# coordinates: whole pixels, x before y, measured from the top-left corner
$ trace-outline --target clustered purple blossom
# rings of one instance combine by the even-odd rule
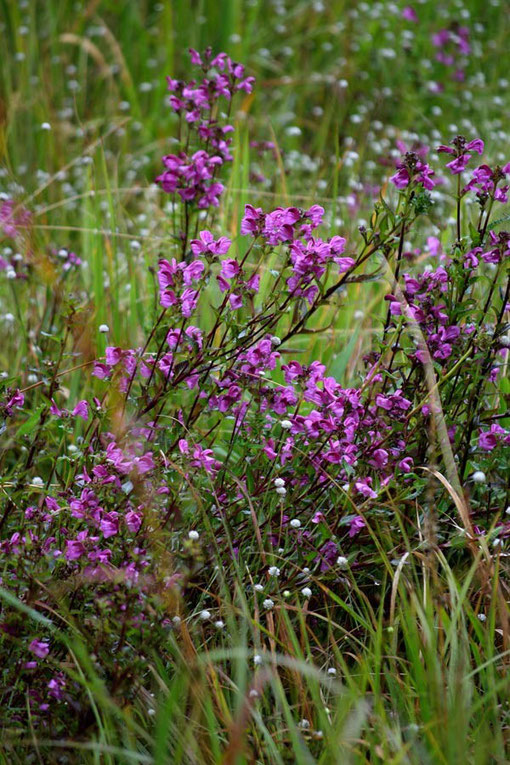
[[[384,297],[389,303],[391,316],[398,316],[402,315],[418,323],[423,333],[427,347],[433,359],[443,363],[450,358],[456,343],[462,341],[462,335],[466,333],[470,334],[473,329],[469,326],[460,327],[456,324],[448,324],[448,309],[442,299],[448,289],[448,273],[444,266],[440,266],[435,270],[428,270],[414,276],[407,273],[403,274],[405,286],[403,290],[404,302],[390,293]],[[419,348],[412,355],[423,363],[426,359],[424,348]]]
[[[235,94],[241,91],[252,93],[254,77],[245,77],[244,65],[234,62],[224,53],[213,56],[209,47],[202,55],[190,48],[191,62],[202,69],[203,78],[199,81],[185,82],[168,77],[168,88],[171,93],[170,104],[174,112],[180,116],[188,126],[189,137],[193,131],[196,141],[204,147],[189,153],[190,137],[186,143],[186,149],[163,157],[164,171],[155,180],[166,193],[177,194],[185,203],[194,203],[201,209],[218,206],[224,187],[216,178],[221,165],[233,159],[230,150],[232,125],[221,125],[218,120],[220,98],[230,102]]]
[[[13,199],[5,199],[0,202],[0,229],[6,237],[14,239],[19,234],[19,229],[28,226],[31,220],[31,214],[27,209],[20,205],[15,203]]]
[[[432,36],[432,43],[436,50],[436,60],[451,71],[451,78],[459,82],[463,82],[465,78],[465,70],[471,51],[471,46],[469,42],[470,31],[468,27],[461,25],[455,24],[448,28],[442,28]]]
[[[401,161],[397,162],[397,172],[390,179],[397,189],[402,190],[408,187],[410,183],[417,183],[422,184],[425,189],[430,190],[434,189],[435,183],[433,177],[435,173],[428,164],[423,161],[416,152],[412,151],[406,153]]]
[[[455,158],[445,165],[453,175],[459,174],[465,170],[472,155],[470,152],[475,152],[481,156],[484,150],[484,143],[481,139],[477,138],[469,142],[462,136],[456,136],[452,141],[452,146],[440,145],[437,149],[438,153],[446,153],[451,155]]]

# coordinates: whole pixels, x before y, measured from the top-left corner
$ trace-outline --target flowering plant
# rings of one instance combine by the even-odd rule
[[[402,519],[401,540],[421,544],[423,519],[435,517],[429,543],[462,556],[489,538],[507,539],[509,425],[502,382],[508,362],[509,263],[510,235],[491,220],[494,202],[506,202],[508,166],[479,165],[463,185],[473,153],[483,153],[483,141],[459,136],[437,150],[453,156],[446,166],[458,178],[455,237],[429,242],[429,255],[406,267],[406,243],[431,211],[437,172],[414,152],[406,152],[391,180],[394,187],[377,202],[369,225],[361,227],[359,241],[321,234],[325,213],[321,206],[263,208],[247,203],[237,236],[218,231],[211,214],[225,190],[218,173],[231,158],[232,126],[222,124],[219,103],[252,91],[253,79],[226,55],[190,52],[202,78],[187,83],[169,79],[170,105],[179,118],[180,150],[163,158],[164,172],[155,179],[177,209],[174,244],[157,262],[157,310],[143,340],[128,348],[109,344],[90,361],[92,393],[80,400],[62,386],[63,366],[80,315],[73,305],[50,321],[61,321],[61,340],[54,358],[47,347],[48,373],[39,382],[9,381],[2,394],[2,496],[0,503],[2,587],[31,609],[51,612],[57,604],[90,648],[110,692],[129,699],[153,652],[164,658],[169,633],[180,629],[183,617],[198,613],[201,624],[222,624],[217,578],[210,573],[209,558],[215,550],[224,562],[223,580],[235,569],[260,610],[273,611],[282,587],[319,600],[319,590],[304,583],[340,588],[347,568],[369,594],[383,564],[377,541],[384,528]],[[17,612],[5,606],[0,627],[13,659],[5,665],[3,687],[15,696],[15,724],[28,712],[39,726],[60,727],[64,717],[50,712],[59,703],[78,711],[78,726],[93,713],[79,683],[65,672],[68,646],[47,620],[36,629]],[[376,340],[368,346],[350,381],[332,373],[321,359],[297,353],[296,342],[318,332],[316,321],[331,305],[346,311],[351,286],[381,279],[385,271],[389,280]],[[19,222],[8,205],[2,214],[5,235],[12,237]],[[474,223],[464,217],[464,202],[473,196],[479,212]],[[445,473],[452,491],[434,477]],[[202,589],[208,592],[209,606],[203,609]]]

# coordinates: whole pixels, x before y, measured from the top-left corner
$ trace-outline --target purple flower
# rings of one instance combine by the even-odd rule
[[[231,245],[231,240],[226,237],[221,237],[215,241],[210,231],[205,230],[199,233],[199,239],[192,240],[190,244],[191,249],[195,257],[206,254],[215,255],[224,255],[229,249]]]
[[[18,233],[18,229],[27,226],[31,219],[31,215],[29,211],[21,206],[16,204],[11,198],[0,202],[0,228],[6,237],[15,238]]]
[[[398,463],[398,467],[403,473],[407,473],[411,472],[413,465],[413,460],[411,457],[407,457],[403,459]]]
[[[60,701],[65,697],[63,692],[66,686],[66,681],[65,677],[63,673],[59,672],[54,677],[50,679],[47,686],[49,695],[58,701]]]
[[[402,161],[397,163],[397,172],[390,179],[397,189],[401,190],[407,187],[411,181],[422,184],[426,190],[433,190],[435,183],[432,178],[435,174],[428,164],[422,161],[415,152],[407,152]]]
[[[109,538],[118,534],[119,529],[118,522],[118,514],[115,512],[111,512],[105,514],[102,518],[99,525],[100,529],[103,534],[105,539]]]
[[[255,237],[259,235],[264,224],[265,216],[261,208],[256,208],[249,204],[245,204],[245,213],[241,222],[241,234],[245,235],[248,234]]]
[[[352,538],[358,534],[366,525],[362,517],[358,515],[351,519],[349,525],[349,537]]]
[[[242,297],[239,295],[235,294],[231,294],[229,297],[229,302],[232,309],[232,310],[236,310],[241,308],[243,305]]]
[[[39,658],[44,658],[48,655],[49,651],[49,644],[45,641],[41,641],[35,638],[28,646],[29,650],[33,653]]]
[[[126,515],[125,521],[129,531],[133,533],[137,533],[141,526],[143,515],[139,512],[129,511]]]
[[[491,451],[500,443],[510,444],[510,431],[505,430],[504,428],[497,424],[493,424],[488,431],[480,431],[478,442],[479,448],[485,451]]]
[[[418,17],[416,12],[412,6],[406,6],[402,11],[402,17],[406,20],[414,23],[418,22]]]
[[[89,412],[88,407],[88,403],[86,400],[82,400],[76,405],[72,411],[72,416],[78,416],[85,420],[88,420]]]
[[[229,279],[235,278],[239,274],[241,269],[239,264],[236,259],[229,258],[221,261],[221,274],[224,278]]]
[[[15,393],[7,402],[4,406],[4,411],[7,416],[12,416],[14,408],[20,409],[23,407],[25,398],[23,393],[18,389]]]
[[[371,487],[372,481],[373,480],[369,477],[363,479],[359,479],[355,481],[355,487],[358,492],[367,498],[377,498],[377,494]]]
[[[66,549],[65,556],[67,560],[71,561],[78,560],[85,552],[85,547],[82,541],[76,540],[66,540]]]
[[[464,154],[447,163],[446,167],[450,169],[452,174],[460,174],[466,167],[469,161],[471,155],[467,154]]]

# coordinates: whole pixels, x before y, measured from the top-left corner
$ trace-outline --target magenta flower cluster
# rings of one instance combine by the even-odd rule
[[[230,150],[232,125],[221,125],[219,121],[219,105],[222,98],[230,103],[234,95],[241,91],[251,94],[254,78],[245,76],[244,66],[234,62],[224,52],[214,56],[209,48],[202,55],[190,48],[191,62],[200,68],[203,76],[200,81],[193,80],[188,82],[167,78],[168,88],[171,93],[170,104],[173,110],[184,122],[188,129],[186,148],[176,154],[170,154],[163,157],[164,171],[155,180],[167,194],[178,194],[182,202],[193,203],[200,209],[218,206],[224,187],[217,179],[218,171],[224,163],[233,160]],[[202,147],[191,153],[188,147],[194,142]]]

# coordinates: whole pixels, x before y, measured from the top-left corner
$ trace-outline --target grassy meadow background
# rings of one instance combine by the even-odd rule
[[[241,96],[234,111],[234,157],[222,203],[213,220],[216,230],[236,238],[246,202],[264,207],[323,205],[329,232],[354,239],[369,217],[378,192],[393,174],[398,140],[408,147],[444,143],[457,133],[485,139],[487,156],[496,163],[510,160],[509,6],[502,0],[383,2],[273,0],[168,0],[164,2],[0,0],[0,194],[23,203],[32,211],[31,245],[36,254],[43,292],[51,296],[54,272],[45,252],[68,247],[83,260],[80,298],[87,321],[79,346],[100,357],[108,343],[98,327],[109,325],[108,344],[123,347],[142,345],[157,307],[157,258],[171,256],[172,206],[154,183],[163,154],[171,152],[177,124],[167,104],[166,76],[189,77],[188,47],[225,51],[257,78],[253,94]],[[193,616],[168,636],[171,668],[156,656],[146,670],[157,690],[148,694],[142,686],[134,701],[122,705],[109,694],[79,629],[68,641],[72,675],[87,691],[93,713],[77,737],[46,740],[40,731],[5,729],[0,737],[0,759],[6,763],[220,763],[224,765],[342,763],[442,764],[507,762],[510,750],[510,700],[506,669],[509,653],[497,614],[497,598],[471,597],[481,558],[454,566],[440,550],[430,551],[425,528],[421,545],[395,560],[396,541],[406,534],[395,507],[395,522],[377,540],[380,596],[369,601],[352,576],[341,593],[322,588],[338,619],[329,619],[327,609],[312,616],[294,600],[280,611],[280,625],[257,611],[240,581],[222,580],[220,560],[209,561],[228,618],[215,639]],[[346,300],[321,308],[310,326],[326,330],[294,339],[293,349],[305,362],[319,358],[343,385],[351,384],[386,310],[386,280],[349,284]],[[24,329],[24,318],[41,307],[0,277],[0,372],[31,385],[36,352]],[[453,79],[451,69],[438,61],[431,37],[443,27],[468,26],[471,52],[462,58],[463,81]],[[436,204],[422,231],[445,242],[453,226],[444,194],[433,192]],[[98,382],[77,370],[64,381],[71,399],[98,394]],[[20,602],[11,604],[36,623],[49,617]],[[411,22],[402,12],[411,4],[418,19]],[[496,594],[500,574],[499,561],[491,585]]]

